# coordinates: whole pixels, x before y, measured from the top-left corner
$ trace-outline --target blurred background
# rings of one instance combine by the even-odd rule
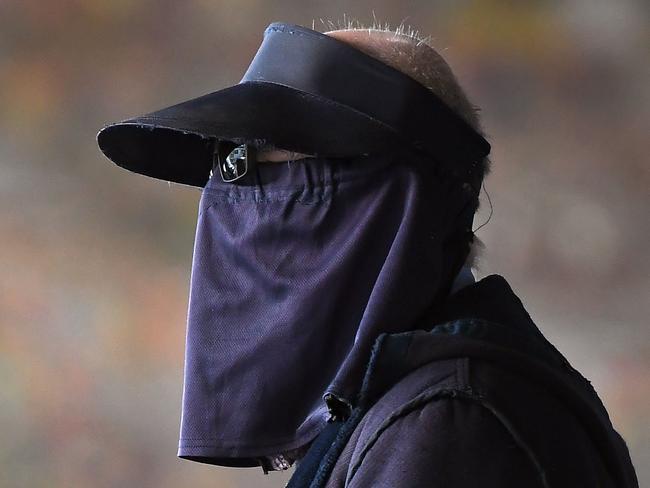
[[[264,28],[272,21],[285,21],[328,30],[319,20],[351,18],[371,24],[373,16],[394,26],[403,21],[428,36],[450,64],[473,102],[483,108],[483,124],[492,145],[493,170],[486,183],[494,208],[493,218],[478,234],[486,244],[479,277],[498,272],[510,282],[544,333],[594,385],[630,448],[641,486],[650,486],[650,370],[648,214],[649,186],[648,128],[650,124],[650,3],[640,0],[505,1],[431,0],[316,2],[305,0],[154,1],[150,0],[0,0],[0,470],[0,487],[282,487],[290,473],[262,474],[262,470],[213,467],[176,458],[180,417],[186,307],[199,190],[142,177],[118,168],[100,154],[94,137],[103,124],[154,110],[237,83],[259,45]],[[476,225],[486,221],[489,209],[485,195]]]

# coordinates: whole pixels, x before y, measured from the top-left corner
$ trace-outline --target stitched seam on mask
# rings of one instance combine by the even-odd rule
[[[183,437],[179,438],[179,449],[189,449],[205,447],[217,447],[236,448],[243,449],[253,447],[274,448],[279,444],[289,443],[298,446],[305,441],[297,440],[295,436],[287,436],[275,440],[271,443],[264,443],[244,444],[226,441],[222,439],[205,437],[206,438],[189,438]],[[326,419],[322,415],[314,416],[313,426],[306,430],[301,439],[313,436],[315,432],[319,432],[322,427],[326,425]],[[215,440],[215,443],[196,445],[180,445],[185,441],[201,441],[205,443]],[[286,448],[282,447],[282,449],[292,449],[292,447]],[[289,441],[296,441],[292,443]]]
[[[232,197],[231,191],[212,188],[204,188],[202,193],[210,194],[210,204],[198,213],[200,215],[205,211],[218,203],[238,204],[247,202],[252,203],[267,203],[293,201],[303,205],[316,205],[327,201],[331,201],[333,193],[323,191],[322,195],[311,198],[294,198],[305,191],[312,191],[311,186],[314,188],[321,188],[325,190],[332,187],[343,188],[362,179],[364,183],[371,182],[389,167],[384,167],[368,174],[355,175],[347,178],[334,178],[331,183],[324,183],[320,185],[304,185],[292,187],[284,187],[278,190],[253,190],[249,191],[243,190],[241,197]],[[266,198],[255,198],[259,195],[266,195]]]
[[[216,203],[229,203],[236,204],[244,202],[257,203],[268,203],[290,201],[307,205],[318,203],[325,201],[331,200],[331,197],[316,197],[312,199],[298,199],[292,198],[292,195],[284,196],[274,195],[275,198],[221,198],[211,199]]]
[[[233,204],[235,205],[247,202],[247,201],[257,203],[273,203],[275,202],[294,201],[299,204],[308,206],[323,203],[331,200],[331,196],[329,197],[321,197],[309,201],[297,199],[293,200],[291,198],[279,199],[261,199],[257,200],[243,199],[228,199],[220,198],[213,201],[199,211],[198,216],[199,217],[205,212],[216,205],[224,203]]]
[[[316,430],[326,423],[327,408],[324,405],[317,408],[314,414],[310,416],[309,420],[304,423],[310,428],[306,429],[304,435],[311,434]],[[178,441],[214,441],[223,442],[225,439],[214,437],[203,437],[199,438],[187,437],[180,437]],[[275,446],[278,442],[283,443],[295,438],[295,436],[291,435],[277,439],[271,444],[263,444],[255,443],[254,446]],[[240,444],[229,444],[229,446],[240,447]],[[215,447],[211,445],[209,446],[196,446],[199,447]],[[244,445],[243,447],[251,447],[248,445]]]
[[[218,199],[217,201],[213,201],[208,205],[202,209],[198,213],[197,218],[203,215],[207,211],[213,207],[219,204],[225,203],[238,205],[246,201],[244,199],[234,200]],[[313,200],[309,202],[299,200],[295,200],[296,203],[307,206],[315,205],[321,203],[332,200],[329,198],[322,198],[324,199]],[[257,201],[254,203],[269,203],[285,201],[286,200],[274,200],[268,199],[263,201]]]
[[[241,197],[232,197],[231,191],[212,188],[204,188],[203,193],[209,194],[210,203],[198,213],[199,217],[204,212],[215,205],[220,203],[237,204],[249,202],[250,203],[267,203],[293,201],[303,205],[315,205],[332,200],[333,193],[329,192],[312,198],[295,198],[295,196],[309,189],[307,185],[294,187],[286,187],[278,191],[270,190],[266,191],[256,190],[249,192],[244,191]],[[375,176],[379,176],[379,172],[374,172],[369,175],[356,175],[353,177],[342,179],[334,179],[332,183],[325,183],[318,187],[325,189],[332,187],[340,188],[361,179],[365,182],[371,181]],[[256,198],[256,196],[262,194],[268,196],[265,198]],[[380,172],[388,168],[381,168]]]
[[[342,185],[360,180],[364,180],[364,182],[368,182],[395,168],[398,163],[390,163],[383,166],[372,167],[367,171],[360,173],[355,173],[342,176],[338,174],[327,180],[317,180],[312,183],[289,186],[264,191],[258,190],[253,190],[250,192],[260,193],[264,193],[268,195],[281,195],[285,192],[294,194],[297,191],[315,188],[328,188],[333,186]],[[225,195],[230,195],[232,190],[217,188],[213,188],[206,185],[203,190],[205,193],[221,193]],[[354,165],[354,158],[350,158],[350,162],[342,164]],[[299,164],[310,164],[307,161]]]
[[[296,185],[270,190],[258,190],[252,188],[248,190],[240,190],[240,195],[245,195],[244,199],[255,195],[284,196],[289,197],[297,195],[303,191],[308,190],[308,185]],[[236,193],[238,193],[234,190],[229,190],[205,187],[203,191],[205,193],[209,193],[226,197],[230,197]],[[323,180],[313,184],[314,187],[326,189],[327,188],[335,185],[335,183],[325,183]],[[233,198],[240,201],[243,198]]]

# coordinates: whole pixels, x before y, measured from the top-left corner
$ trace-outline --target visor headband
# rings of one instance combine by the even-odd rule
[[[261,82],[282,85],[333,101],[365,114],[370,118],[392,130],[417,149],[422,150],[444,164],[449,164],[459,170],[458,165],[471,167],[490,152],[490,144],[437,96],[413,78],[343,42],[319,32],[300,26],[278,22],[270,24],[264,33],[263,41],[240,83]]]

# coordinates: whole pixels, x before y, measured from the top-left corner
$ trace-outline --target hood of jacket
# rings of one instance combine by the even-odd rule
[[[442,307],[427,317],[412,331],[380,335],[374,344],[358,403],[367,407],[373,403],[394,384],[409,373],[429,362],[465,356],[486,360],[517,372],[528,379],[543,384],[547,390],[561,399],[582,423],[607,465],[608,470],[621,486],[638,486],[627,448],[623,440],[613,427],[605,408],[592,386],[543,335],[531,319],[520,300],[503,277],[495,273],[452,294]]]

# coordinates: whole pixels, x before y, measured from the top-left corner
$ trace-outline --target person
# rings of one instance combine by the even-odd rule
[[[287,487],[626,487],[639,486],[628,451],[592,386],[541,333],[504,277],[494,273],[476,282],[471,271],[476,240],[472,228],[482,182],[489,169],[489,145],[479,123],[478,110],[468,100],[445,60],[413,31],[352,27],[325,32],[276,21],[267,27],[260,48],[238,84],[151,113],[104,126],[96,136],[102,153],[121,167],[148,176],[202,188],[194,246],[187,325],[179,458],[223,466],[262,467],[264,473],[296,467]]]

